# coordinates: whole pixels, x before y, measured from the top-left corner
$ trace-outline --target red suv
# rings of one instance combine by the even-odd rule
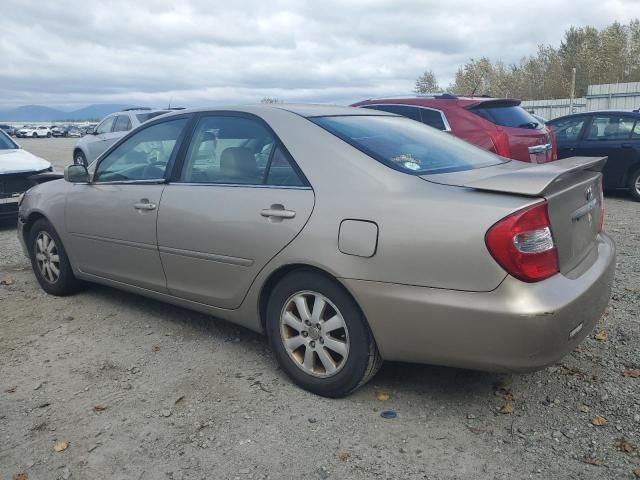
[[[438,129],[449,132],[473,144],[502,156],[517,160],[535,163],[544,163],[557,159],[557,144],[552,130],[521,107],[519,100],[481,97],[458,97],[447,93],[428,96],[420,96],[412,98],[370,99],[353,104],[352,106],[376,109],[398,114],[421,122]]]

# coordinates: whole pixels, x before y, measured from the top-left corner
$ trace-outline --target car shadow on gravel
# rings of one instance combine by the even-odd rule
[[[212,316],[131,293],[96,284],[88,284],[85,291],[79,295],[97,296],[101,301],[135,312],[132,318],[139,319],[141,329],[146,327],[151,316],[161,321],[170,322],[181,327],[181,335],[188,339],[208,337],[212,341],[233,343],[246,352],[255,352],[256,356],[268,351],[275,367],[275,359],[271,356],[268,342],[265,336],[243,327]],[[492,373],[439,366],[396,362],[385,362],[379,373],[372,379],[369,385],[373,388],[381,387],[392,390],[398,394],[423,396],[428,394],[431,398],[452,403],[467,403],[477,394],[485,396],[495,383],[502,380],[507,374]],[[279,368],[278,374],[284,382],[291,382]],[[162,327],[160,323],[152,327],[157,330]]]
[[[15,230],[17,226],[17,217],[10,217],[6,218],[0,218],[0,232],[8,231],[11,230]]]

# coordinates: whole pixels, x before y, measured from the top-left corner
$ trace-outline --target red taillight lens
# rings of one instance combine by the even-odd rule
[[[494,152],[498,155],[508,158],[510,158],[511,154],[508,135],[503,131],[498,131],[496,135],[493,135],[492,140],[494,147]]]
[[[600,194],[599,192],[600,210],[600,215],[598,225],[598,233],[602,232],[603,230],[604,218],[605,211],[604,206],[603,183],[603,176],[601,175],[599,180]]]
[[[551,231],[546,201],[515,212],[499,221],[490,228],[486,234],[485,239],[488,250],[496,261],[512,276],[526,282],[536,282],[552,276],[559,271],[558,256]]]

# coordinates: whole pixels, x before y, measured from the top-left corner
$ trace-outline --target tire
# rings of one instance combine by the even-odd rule
[[[64,247],[57,233],[48,220],[43,218],[36,221],[29,232],[29,252],[32,265],[36,278],[43,290],[52,295],[59,296],[64,296],[72,294],[79,290],[81,284],[74,275]],[[50,240],[55,244],[48,248]]]
[[[52,135],[49,131],[46,136],[48,137],[46,138],[50,138]]]
[[[81,165],[88,166],[86,158],[84,154],[81,150],[76,150],[74,153],[73,163],[79,165]]]
[[[37,133],[34,132],[32,135],[32,138],[37,138],[38,137]]]
[[[266,329],[270,344],[281,367],[294,382],[304,389],[321,396],[336,398],[346,396],[367,382],[380,368],[382,361],[364,315],[348,292],[336,281],[310,270],[297,270],[285,276],[275,287],[271,293],[267,307]],[[320,298],[325,309],[318,308],[317,316],[314,307]],[[301,301],[308,315],[297,309]],[[310,322],[307,326],[300,320],[308,317]],[[331,319],[331,327],[326,326]],[[346,352],[342,356],[338,351]]]
[[[629,191],[633,199],[640,202],[640,169],[633,173],[630,177],[629,184]]]

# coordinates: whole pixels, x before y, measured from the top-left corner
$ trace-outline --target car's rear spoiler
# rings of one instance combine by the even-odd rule
[[[574,172],[581,171],[591,171],[600,172],[604,166],[608,157],[572,157],[543,164],[532,164],[516,161],[511,161],[500,165],[461,172],[455,172],[423,176],[425,180],[448,185],[453,185],[487,191],[498,192],[537,197],[545,195],[553,184]]]
[[[571,157],[565,159],[516,170],[506,173],[470,182],[467,186],[474,189],[514,193],[530,196],[542,196],[552,183],[573,172],[587,170],[600,172],[607,161],[607,157]]]

